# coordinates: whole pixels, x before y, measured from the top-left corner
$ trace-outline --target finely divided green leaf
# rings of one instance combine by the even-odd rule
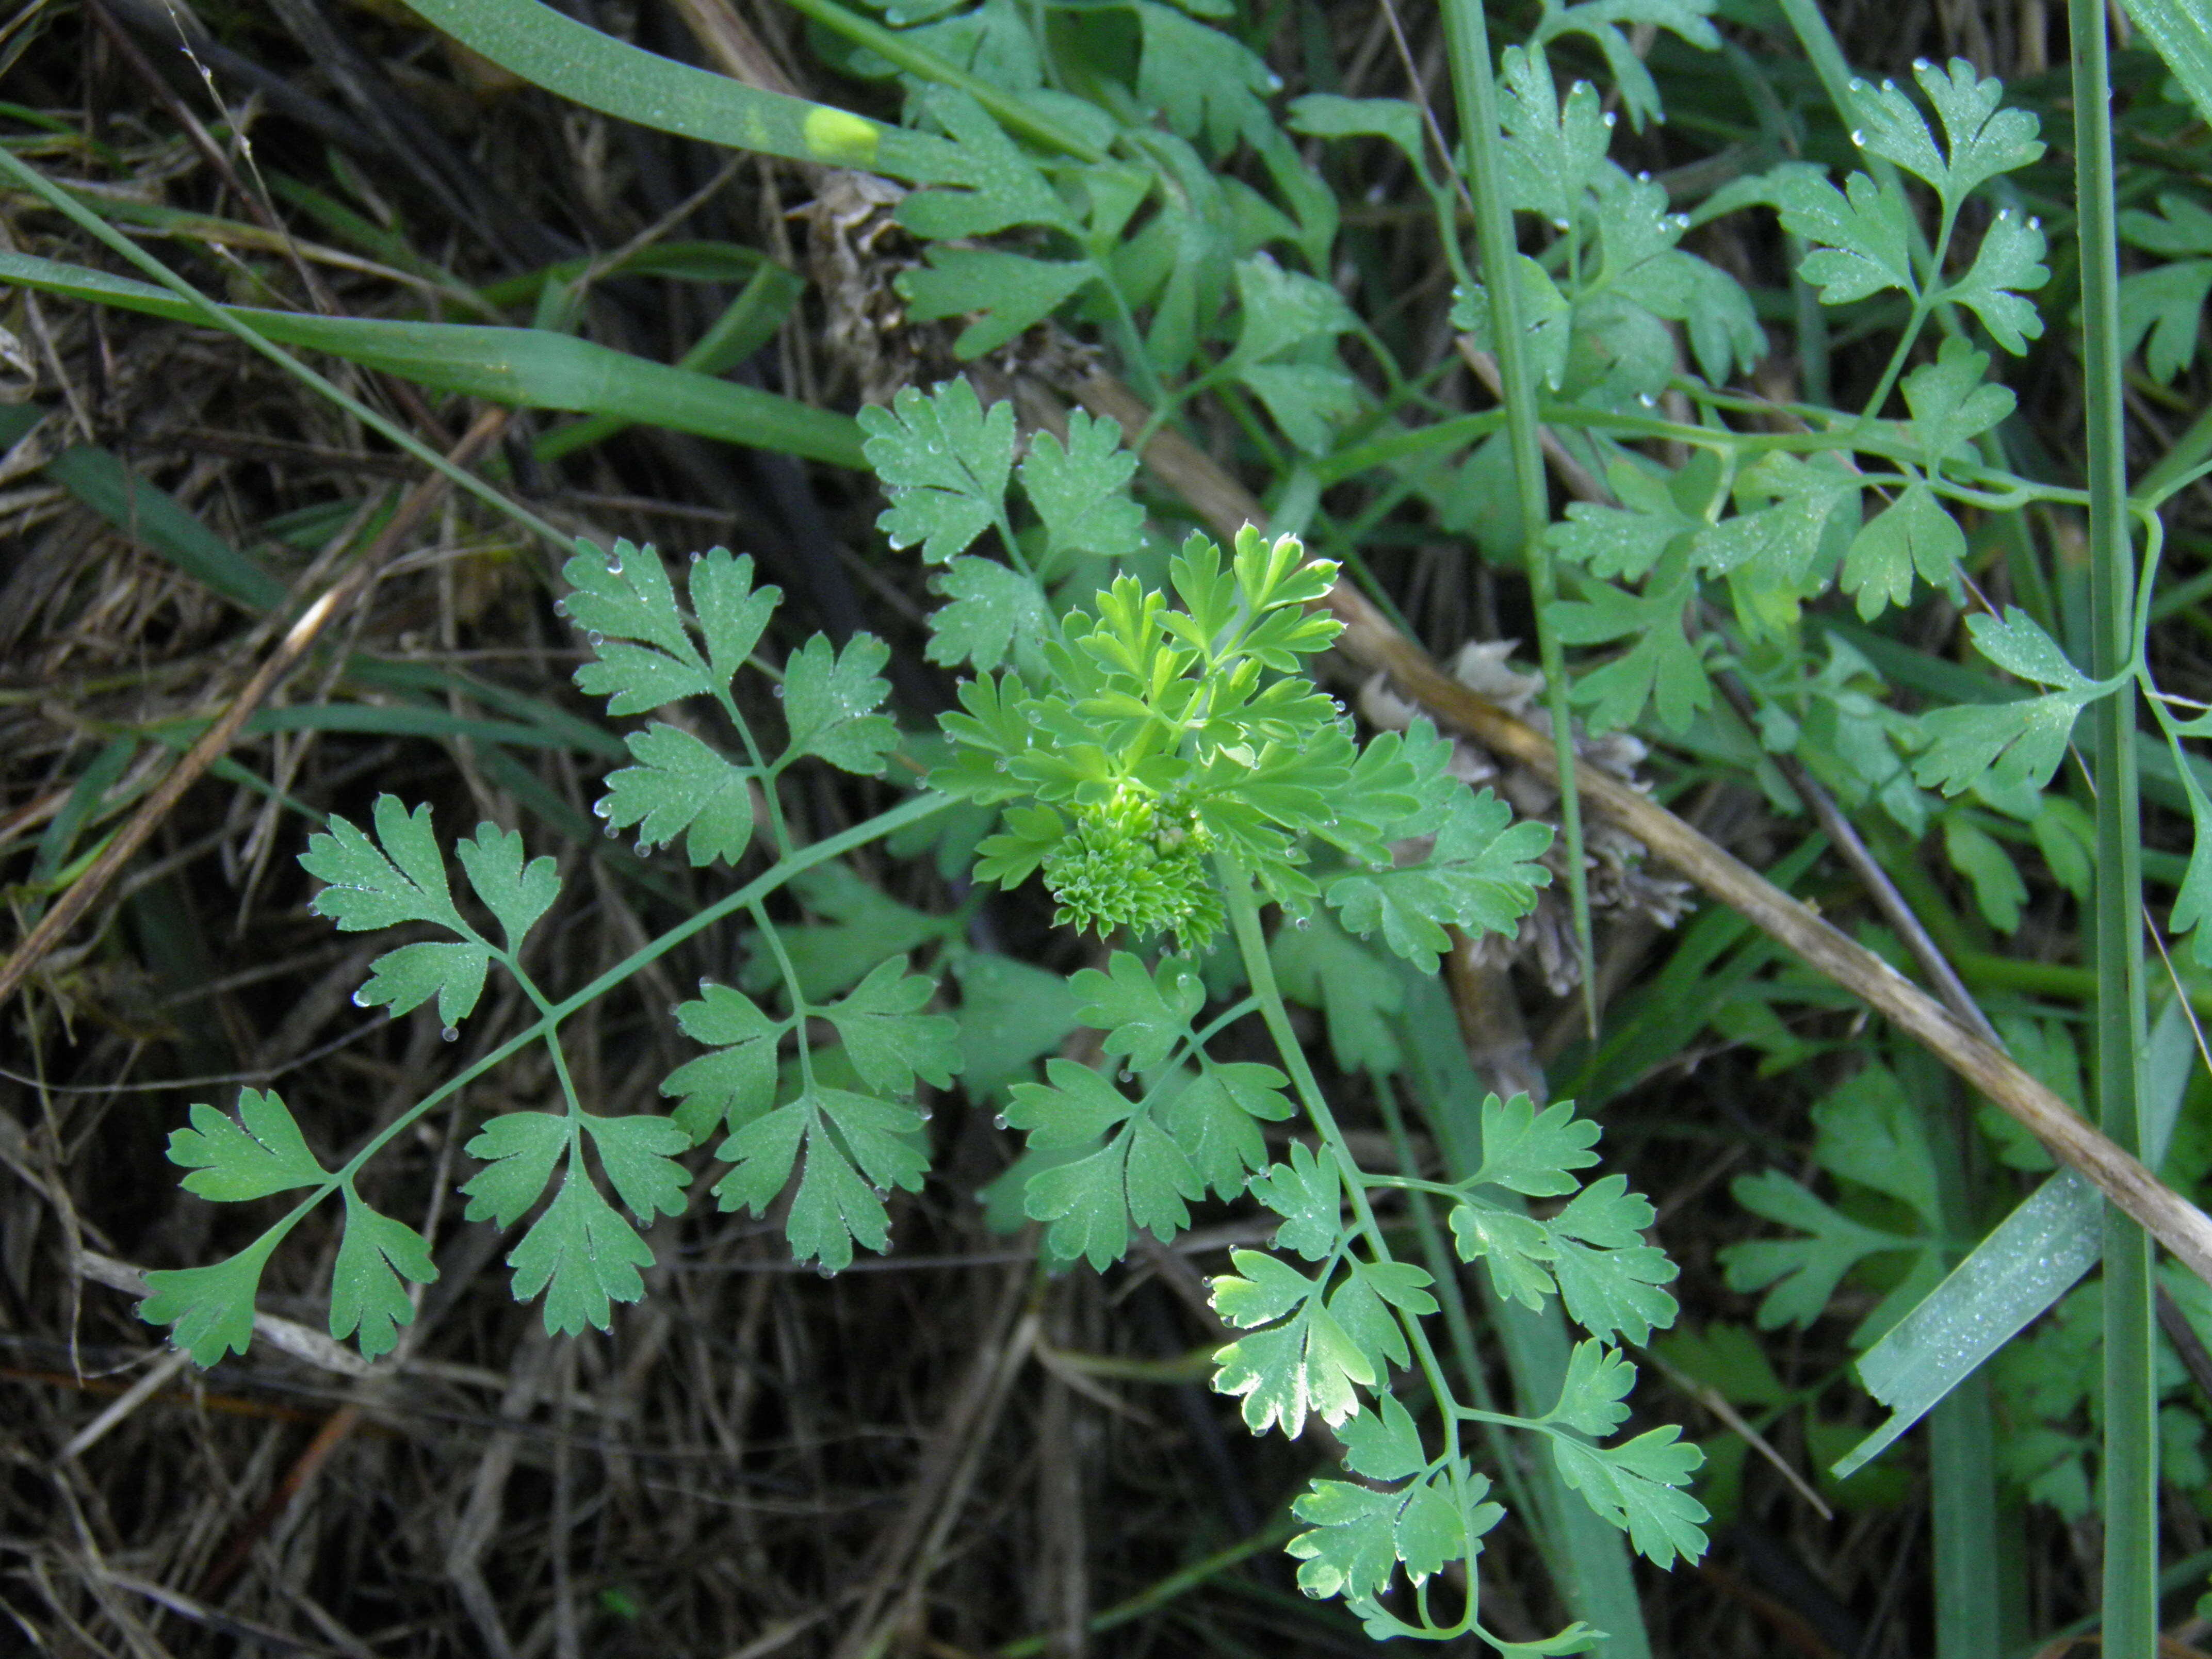
[[[139,1317],[150,1324],[170,1326],[170,1344],[188,1352],[195,1364],[205,1368],[219,1362],[226,1352],[246,1353],[251,1341],[254,1314],[254,1300],[262,1271],[283,1234],[281,1229],[272,1229],[256,1242],[222,1262],[188,1269],[149,1271],[144,1275],[150,1293],[138,1308]]]
[[[523,840],[519,831],[504,831],[492,822],[479,823],[475,839],[458,840],[454,850],[475,891],[501,925],[510,953],[519,951],[528,932],[553,904],[560,889],[555,859],[544,854],[525,864]]]
[[[1507,804],[1486,791],[1457,794],[1425,860],[1413,866],[1339,876],[1325,890],[1326,902],[1340,914],[1346,927],[1364,935],[1380,928],[1393,951],[1429,973],[1449,943],[1443,924],[1450,923],[1473,933],[1511,933],[1535,903],[1535,890],[1550,884],[1549,872],[1534,861],[1551,843],[1550,827],[1529,819],[1515,823]]]
[[[1494,1092],[1485,1098],[1480,1107],[1480,1138],[1483,1162],[1469,1184],[1497,1184],[1531,1196],[1554,1196],[1574,1192],[1582,1182],[1566,1171],[1591,1166],[1598,1161],[1593,1148],[1601,1133],[1595,1122],[1576,1117],[1572,1101],[1559,1101],[1539,1111],[1525,1092],[1502,1103]]]
[[[659,721],[624,738],[637,763],[607,775],[607,793],[594,808],[612,830],[637,825],[641,849],[664,846],[684,836],[689,860],[696,868],[718,860],[735,865],[752,842],[756,822],[752,787],[756,774],[685,730]]]
[[[363,1356],[374,1360],[396,1346],[398,1328],[411,1323],[415,1310],[402,1280],[425,1285],[438,1277],[427,1241],[411,1227],[368,1206],[349,1183],[344,1188],[344,1231],[333,1267],[329,1327],[331,1336],[341,1340],[358,1331],[357,1343]]]
[[[195,1103],[190,1108],[191,1127],[173,1131],[167,1147],[169,1161],[191,1171],[181,1182],[185,1189],[212,1201],[241,1201],[296,1188],[321,1185],[328,1177],[309,1149],[294,1117],[276,1092],[241,1089],[235,1119],[205,1103]]]
[[[999,519],[1013,463],[1014,434],[1012,403],[996,403],[987,415],[968,382],[956,379],[926,393],[909,386],[900,391],[890,410],[867,407],[860,412],[868,460],[891,502],[877,521],[895,547],[922,546],[925,561],[942,564],[966,549]]]
[[[637,1302],[645,1288],[638,1270],[653,1263],[652,1252],[633,1227],[608,1203],[580,1167],[573,1163],[551,1203],[506,1259],[514,1271],[513,1292],[517,1302],[527,1302],[544,1293],[543,1319],[547,1334],[576,1334],[587,1326],[605,1331],[609,1326],[611,1302]]]
[[[1140,958],[1127,951],[1115,952],[1105,972],[1085,968],[1071,977],[1071,988],[1085,1000],[1077,1012],[1084,1023],[1107,1032],[1103,1045],[1108,1053],[1125,1056],[1133,1070],[1148,1071],[1162,1063],[1190,1034],[1191,1021],[1205,1003],[1205,985],[1187,961],[1175,956],[1164,957],[1156,969],[1147,970]]]
[[[766,1112],[773,1105],[778,1073],[777,1048],[789,1022],[772,1020],[747,996],[732,988],[702,981],[700,999],[678,1005],[674,1016],[686,1036],[714,1050],[677,1068],[659,1085],[663,1096],[683,1097],[672,1118],[699,1145],[720,1125],[732,1133]]]
[[[790,755],[816,755],[846,771],[865,775],[879,775],[899,737],[892,720],[875,712],[890,689],[878,673],[889,659],[889,647],[874,635],[863,633],[850,637],[842,650],[835,650],[826,635],[817,634],[787,659],[782,693],[790,732]]]
[[[921,1012],[936,994],[934,981],[907,973],[908,958],[903,954],[883,960],[845,999],[816,1011],[834,1024],[855,1070],[871,1088],[894,1096],[911,1094],[917,1075],[938,1088],[948,1086],[960,1060],[957,1022],[949,1016]]]

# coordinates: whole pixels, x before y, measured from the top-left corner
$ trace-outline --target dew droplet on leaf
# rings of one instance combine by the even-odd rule
[[[443,1041],[449,1042],[456,1041],[459,1034],[457,1027],[447,1025],[441,1029],[441,1036]]]

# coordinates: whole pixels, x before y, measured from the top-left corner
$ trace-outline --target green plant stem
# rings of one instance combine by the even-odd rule
[[[1254,998],[1309,1118],[1340,1174],[1358,1233],[1364,1237],[1377,1263],[1394,1260],[1363,1185],[1363,1172],[1328,1105],[1294,1029],[1274,975],[1249,872],[1231,857],[1217,853],[1215,861],[1224,896],[1226,912]],[[1399,1322],[1408,1339],[1415,1362],[1439,1406],[1444,1443],[1444,1466],[1453,1470],[1452,1484],[1464,1521],[1471,1521],[1469,1495],[1460,1474],[1459,1405],[1421,1320],[1399,1310]],[[1472,1629],[1479,1614],[1479,1581],[1470,1559],[1466,1608],[1461,1624],[1444,1636]],[[1468,1526],[1470,1556],[1477,1534]]]
[[[2082,355],[2088,458],[2092,674],[2100,678],[2118,673],[2138,654],[2128,517],[2106,0],[2069,0],[2083,338]],[[2138,1224],[2108,1205],[2104,1214],[2104,1653],[2111,1659],[2152,1659],[2158,1648],[2157,1428],[2151,1243]],[[2097,836],[2093,939],[2097,983],[2097,1078],[2100,1126],[2129,1152],[2141,1148],[2141,1057],[2147,1041],[2139,807],[2136,759],[2136,690],[2131,680],[2091,705]]]
[[[1586,1015],[1595,1036],[1595,964],[1568,677],[1563,648],[1550,619],[1558,599],[1556,576],[1544,538],[1549,521],[1549,492],[1540,446],[1537,390],[1518,316],[1516,245],[1510,206],[1505,192],[1488,31],[1480,0],[1443,0],[1443,13],[1459,114],[1462,160],[1474,207],[1480,261],[1492,308],[1492,335],[1526,542],[1524,550],[1559,773],[1561,827],[1567,850],[1567,876]]]

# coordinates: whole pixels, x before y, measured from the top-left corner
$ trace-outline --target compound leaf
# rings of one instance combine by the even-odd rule
[[[1958,568],[1967,550],[1964,532],[1925,483],[1915,479],[1892,504],[1864,525],[1852,540],[1844,562],[1839,585],[1844,592],[1855,595],[1861,620],[1870,621],[1887,605],[1903,605],[1910,600],[1915,573],[1930,586],[1950,588],[1956,586]]]
[[[2000,345],[2014,356],[2025,354],[2027,340],[2041,336],[2045,325],[2033,304],[2016,291],[2038,289],[2048,281],[2050,271],[2041,262],[2047,244],[2038,222],[2011,209],[2002,210],[1986,231],[1974,263],[1965,276],[1945,290],[1943,297],[1972,308]]]
[[[1965,58],[1953,58],[1947,71],[1924,61],[1915,64],[1916,77],[1931,100],[1943,125],[1949,154],[1945,178],[1936,180],[1955,203],[1987,179],[2034,163],[2045,154],[2045,147],[2036,137],[2039,123],[2032,112],[2016,108],[2000,108],[2003,88],[1996,78],[1982,79]]]
[[[1577,219],[1609,145],[1610,128],[1595,90],[1588,82],[1576,82],[1562,106],[1544,51],[1510,46],[1501,57],[1502,82],[1499,111],[1506,137],[1503,150],[1507,193],[1513,207],[1536,213],[1562,229]]]
[[[781,591],[774,586],[753,587],[753,561],[750,555],[733,556],[719,546],[692,560],[689,580],[689,595],[714,672],[722,685],[730,684],[753,651],[781,599]]]
[[[955,379],[926,394],[912,387],[902,388],[890,410],[864,406],[858,417],[868,435],[863,449],[890,502],[877,522],[896,548],[921,544],[926,562],[944,563],[964,550],[1000,518],[1012,466],[1015,434],[1011,402],[996,403],[987,414],[967,381]]]
[[[594,808],[612,830],[637,826],[641,849],[664,846],[684,836],[688,859],[696,868],[719,860],[733,864],[742,858],[754,835],[753,770],[733,763],[705,741],[676,726],[659,722],[626,737],[625,744],[638,763],[608,774],[607,793]]]
[[[2008,389],[1985,380],[1990,360],[1960,338],[1946,339],[1935,362],[1922,365],[1905,379],[1901,390],[1912,413],[1912,429],[1931,466],[1956,455],[1971,455],[1970,440],[1997,426],[2013,412],[2017,400]]]
[[[902,955],[883,960],[845,999],[817,1011],[835,1025],[855,1070],[871,1088],[898,1097],[912,1093],[917,1075],[937,1087],[947,1087],[960,1062],[958,1023],[949,1016],[920,1012],[936,993],[935,982],[922,975],[907,974],[908,958]]]
[[[1530,1196],[1554,1196],[1574,1192],[1582,1183],[1567,1171],[1595,1164],[1598,1157],[1592,1150],[1601,1133],[1594,1121],[1575,1117],[1572,1101],[1559,1101],[1539,1111],[1524,1091],[1503,1103],[1494,1092],[1485,1097],[1480,1112],[1483,1162],[1470,1184],[1496,1184]]]
[[[173,1130],[167,1145],[169,1161],[191,1171],[180,1184],[197,1195],[214,1201],[243,1201],[297,1188],[321,1185],[328,1176],[307,1146],[295,1120],[277,1094],[246,1088],[240,1090],[235,1119],[205,1103],[193,1103],[190,1109],[191,1127]]]
[[[653,1263],[652,1252],[636,1231],[606,1200],[578,1164],[572,1163],[552,1201],[506,1259],[512,1270],[514,1300],[526,1303],[544,1293],[543,1318],[547,1334],[575,1334],[589,1326],[604,1331],[609,1327],[611,1302],[635,1302],[645,1290],[639,1269]]]
[[[188,1269],[149,1271],[145,1275],[149,1294],[137,1309],[140,1318],[151,1324],[170,1326],[170,1344],[189,1353],[194,1364],[204,1368],[218,1363],[226,1352],[245,1353],[250,1346],[258,1282],[268,1259],[283,1236],[283,1228],[274,1228],[225,1261]]]
[[[1110,416],[1096,419],[1080,410],[1070,412],[1066,447],[1051,432],[1037,432],[1019,466],[1018,476],[1029,500],[1042,521],[1048,539],[1041,571],[1057,571],[1066,559],[1079,554],[1119,559],[1137,552],[1143,540],[1143,510],[1127,493],[1138,459],[1121,445],[1121,428]]]
[[[1817,245],[1800,266],[1802,276],[1821,290],[1822,303],[1838,306],[1893,288],[1917,295],[1909,255],[1909,208],[1900,188],[1894,184],[1878,186],[1866,173],[1850,174],[1844,192],[1814,173],[1792,172],[1778,182],[1776,192],[1784,228]]]
[[[1106,1032],[1103,1046],[1107,1053],[1125,1056],[1132,1069],[1141,1072],[1158,1066],[1190,1035],[1191,1021],[1206,1001],[1205,985],[1187,961],[1175,956],[1164,957],[1156,969],[1147,970],[1141,959],[1126,951],[1115,952],[1105,972],[1085,968],[1071,977],[1071,988],[1085,1000],[1077,1015],[1085,1024]]]
[[[1680,1429],[1668,1425],[1614,1448],[1591,1446],[1560,1435],[1551,1438],[1555,1464],[1568,1486],[1578,1491],[1595,1510],[1629,1534],[1632,1547],[1658,1565],[1668,1568],[1676,1558],[1693,1562],[1701,1557],[1707,1544],[1700,1524],[1710,1517],[1703,1506],[1681,1488],[1704,1460],[1697,1446],[1679,1441]]]
[[[2040,792],[2063,760],[2075,720],[2093,692],[2060,691],[1998,704],[1974,704],[1934,709],[1922,716],[1920,723],[1929,744],[1913,762],[1914,780],[1924,787],[1940,787],[1946,795],[1955,795],[1986,776],[1996,790],[2026,789]]]
[[[1657,583],[1638,597],[1602,583],[1591,583],[1587,600],[1559,603],[1549,612],[1554,630],[1565,642],[1586,644],[1633,637],[1635,642],[1625,654],[1593,671],[1575,676],[1574,701],[1590,706],[1589,722],[1594,731],[1610,731],[1635,724],[1649,702],[1670,731],[1686,732],[1695,713],[1711,705],[1713,693],[1704,667],[1704,646],[1687,638],[1682,623],[1686,608],[1696,593],[1696,583],[1686,574],[1674,582]]]
[[[1559,1254],[1559,1243],[1543,1224],[1524,1214],[1489,1205],[1463,1202],[1454,1206],[1449,1218],[1455,1248],[1463,1261],[1485,1261],[1498,1295],[1540,1311],[1556,1288],[1551,1270]]]
[[[341,1340],[358,1331],[357,1344],[364,1357],[374,1360],[396,1346],[398,1328],[411,1323],[415,1311],[402,1280],[425,1285],[438,1277],[427,1241],[416,1230],[367,1206],[349,1182],[344,1188],[344,1231],[333,1267],[329,1327],[331,1336]]]
[[[1535,903],[1536,889],[1550,884],[1550,872],[1534,862],[1551,843],[1550,827],[1531,819],[1514,823],[1510,806],[1487,791],[1457,793],[1425,860],[1415,866],[1339,876],[1326,888],[1325,899],[1352,930],[1366,935],[1380,927],[1392,951],[1430,973],[1450,943],[1443,924],[1452,923],[1472,933],[1511,933]]]
[[[875,712],[890,689],[878,673],[889,659],[889,647],[877,636],[864,633],[854,635],[841,651],[834,648],[826,635],[817,634],[787,659],[782,692],[791,744],[785,760],[799,754],[814,755],[848,772],[868,776],[882,774],[885,755],[897,744],[897,729],[890,719]]]
[[[1262,1205],[1285,1218],[1273,1240],[1277,1247],[1291,1249],[1310,1261],[1319,1261],[1330,1255],[1341,1231],[1340,1179],[1334,1158],[1320,1158],[1304,1142],[1292,1142],[1286,1164],[1276,1164],[1250,1181],[1249,1190]]]
[[[1181,1149],[1202,1182],[1220,1198],[1231,1198],[1244,1187],[1248,1171],[1261,1169],[1267,1163],[1266,1142],[1255,1120],[1279,1121],[1291,1116],[1294,1109],[1283,1091],[1289,1079],[1270,1066],[1252,1062],[1213,1063],[1208,1060],[1198,1077],[1189,1080],[1158,1109],[1159,1123]]]
[[[395,797],[380,795],[374,806],[374,823],[383,850],[349,821],[333,814],[327,831],[313,836],[299,862],[308,872],[328,884],[309,903],[313,913],[331,919],[341,931],[367,931],[414,920],[441,925],[465,937],[474,937],[455,910],[433,831],[430,807],[425,803],[410,814]]]
[[[562,574],[572,589],[564,601],[568,617],[577,627],[611,639],[640,641],[656,649],[666,660],[689,669],[697,680],[694,690],[710,690],[657,550],[649,545],[641,550],[626,539],[618,539],[609,555],[580,537],[577,551],[565,564]],[[609,678],[606,666],[588,665],[578,673],[578,683],[593,695],[623,696],[622,683]],[[587,683],[585,675],[593,675],[598,683]]]
[[[555,859],[544,854],[525,864],[523,839],[519,831],[505,831],[494,823],[479,823],[475,838],[458,840],[454,850],[477,896],[493,913],[504,931],[510,953],[519,951],[528,932],[553,904],[560,889]]]
[[[1136,90],[1140,100],[1158,109],[1170,131],[1194,143],[1203,137],[1216,155],[1225,154],[1252,120],[1267,118],[1263,100],[1277,83],[1267,64],[1229,33],[1199,24],[1168,6],[1141,0],[1136,6],[1143,42]]]
[[[1636,1368],[1614,1350],[1595,1339],[1582,1341],[1572,1349],[1558,1402],[1546,1419],[1563,1423],[1597,1439],[1613,1432],[1626,1419],[1630,1411],[1625,1401],[1636,1377]]]
[[[956,556],[935,585],[949,601],[932,612],[927,621],[932,637],[925,653],[928,660],[951,667],[967,663],[981,674],[995,670],[1012,651],[1024,667],[1052,631],[1052,618],[1036,580],[997,561],[969,556]]]
[[[1322,1284],[1257,1251],[1237,1250],[1231,1255],[1237,1274],[1217,1277],[1210,1287],[1214,1307],[1229,1324],[1245,1329],[1279,1318],[1281,1322],[1241,1338],[1216,1352],[1215,1391],[1243,1398],[1243,1419],[1255,1434],[1279,1425],[1287,1437],[1297,1438],[1310,1414],[1335,1426],[1358,1408],[1355,1385],[1372,1387],[1380,1375],[1376,1364],[1341,1326],[1322,1302]]]
[[[403,946],[374,959],[370,977],[355,994],[356,1006],[386,1006],[393,1018],[409,1012],[435,995],[442,1023],[450,1029],[471,1012],[481,994],[489,963],[489,948],[479,942],[420,942]]]
[[[785,1187],[804,1147],[804,1167],[787,1223],[787,1238],[797,1260],[815,1260],[832,1273],[850,1264],[854,1242],[880,1252],[889,1243],[890,1223],[883,1196],[893,1185],[907,1190],[918,1189],[928,1160],[915,1142],[923,1121],[915,1109],[812,1083],[796,1099],[745,1124],[723,1143],[715,1155],[733,1166],[714,1190],[724,1211],[748,1206],[756,1215],[763,1212]]]
[[[895,287],[909,302],[908,315],[916,322],[975,315],[953,343],[954,356],[965,362],[997,349],[1052,314],[1065,301],[1098,276],[1098,267],[1088,260],[1062,261],[1040,260],[1003,250],[938,246],[927,249],[928,265],[904,270],[895,280]]]
[[[1675,1279],[1678,1270],[1661,1249],[1644,1243],[1641,1230],[1652,1224],[1653,1210],[1642,1195],[1627,1191],[1626,1177],[1614,1174],[1589,1185],[1545,1224],[1557,1255],[1549,1267],[1570,1316],[1596,1336],[1609,1337],[1619,1332],[1639,1345],[1649,1340],[1652,1328],[1671,1324],[1677,1310],[1674,1297],[1662,1287]]]
[[[743,992],[726,986],[702,981],[699,999],[677,1006],[676,1021],[687,1036],[714,1050],[678,1066],[659,1085],[663,1096],[683,1097],[672,1116],[696,1145],[702,1143],[719,1124],[733,1133],[767,1111],[773,1105],[778,1074],[777,1049],[789,1022],[772,1020]]]
[[[1083,225],[1036,167],[969,93],[932,87],[916,100],[954,142],[945,152],[935,187],[915,192],[901,201],[896,215],[902,224],[926,240],[940,241],[985,235],[1017,225],[1033,224],[1056,228],[1079,240]],[[1003,407],[1011,434],[1011,407]],[[879,465],[872,452],[867,457],[872,467]]]
[[[489,1219],[501,1229],[514,1224],[538,1200],[559,1160],[569,1147],[570,1123],[565,1116],[538,1112],[508,1112],[489,1121],[464,1150],[488,1165],[461,1188],[471,1200],[465,1215],[471,1221]]]
[[[1772,1329],[1790,1322],[1806,1328],[1823,1315],[1842,1276],[1865,1256],[1885,1251],[1917,1249],[1918,1241],[1863,1225],[1840,1214],[1796,1181],[1771,1170],[1735,1181],[1730,1189],[1739,1205],[1759,1216],[1798,1229],[1806,1237],[1749,1241],[1724,1246],[1719,1254],[1729,1288],[1743,1292],[1770,1287],[1756,1316],[1759,1329]]]
[[[684,1212],[690,1175],[674,1156],[688,1149],[693,1138],[673,1119],[642,1114],[616,1117],[582,1113],[578,1120],[599,1152],[599,1160],[617,1194],[641,1222],[650,1224],[657,1214],[677,1215]]]
[[[1417,1427],[1409,1412],[1395,1395],[1386,1392],[1379,1396],[1374,1409],[1359,1411],[1339,1428],[1339,1437],[1345,1448],[1346,1465],[1356,1473],[1374,1480],[1395,1481],[1427,1469],[1429,1462]]]

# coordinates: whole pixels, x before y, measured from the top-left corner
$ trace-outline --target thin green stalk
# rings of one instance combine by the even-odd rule
[[[2092,675],[2118,674],[2136,655],[2136,616],[2128,518],[2116,224],[2105,0],[2069,0],[2088,468]],[[2158,1645],[2157,1429],[2151,1243],[2137,1224],[2107,1206],[2104,1237],[2104,1653],[2111,1659],[2153,1659]],[[2136,690],[2131,679],[2091,706],[2098,848],[2094,901],[2098,1095],[2101,1127],[2130,1152],[2141,1147],[2141,1056],[2147,1041],[2139,810],[2136,757]]]
[[[1567,672],[1562,647],[1550,620],[1557,599],[1556,576],[1544,536],[1550,517],[1548,489],[1540,447],[1537,390],[1518,316],[1517,246],[1500,162],[1499,126],[1486,24],[1480,0],[1444,0],[1443,12],[1460,120],[1462,163],[1474,206],[1480,261],[1492,308],[1492,332],[1525,536],[1525,556],[1557,761],[1569,887],[1586,1012],[1595,1036],[1594,955]]]

